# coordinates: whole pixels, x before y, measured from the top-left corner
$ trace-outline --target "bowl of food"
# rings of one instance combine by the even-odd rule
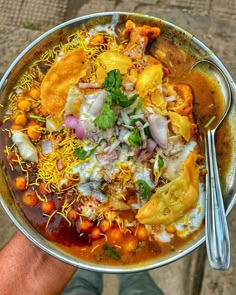
[[[12,64],[2,79],[0,86],[0,107],[1,128],[0,132],[1,184],[0,193],[2,206],[16,225],[26,236],[43,250],[67,263],[90,270],[110,272],[129,272],[153,269],[174,261],[191,252],[204,242],[205,162],[202,134],[220,114],[224,103],[225,89],[219,73],[206,68],[192,69],[193,64],[202,59],[209,59],[218,66],[226,78],[231,92],[235,94],[235,83],[227,70],[218,58],[198,39],[182,29],[161,19],[133,13],[111,12],[80,17],[57,26],[40,37],[27,47]],[[222,125],[216,136],[217,155],[226,207],[231,209],[234,204],[235,186],[234,162],[235,136],[233,130],[236,122],[235,109],[232,105],[226,121]]]

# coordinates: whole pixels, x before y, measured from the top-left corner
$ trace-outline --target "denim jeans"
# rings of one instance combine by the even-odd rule
[[[118,274],[119,287],[118,294],[121,295],[165,295],[158,287],[152,279],[148,272],[137,272],[139,273],[123,274]],[[103,288],[102,273],[88,271],[79,269],[64,290],[62,295],[101,295]]]

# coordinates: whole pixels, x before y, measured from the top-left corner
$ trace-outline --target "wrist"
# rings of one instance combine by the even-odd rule
[[[1,284],[6,292],[0,294],[13,294],[15,290],[19,290],[19,294],[29,293],[34,294],[59,294],[66,285],[75,272],[77,268],[66,264],[49,255],[40,249],[20,233],[17,233],[4,249],[0,252],[0,259],[2,267],[0,271],[1,277]],[[1,285],[0,290],[1,291]]]

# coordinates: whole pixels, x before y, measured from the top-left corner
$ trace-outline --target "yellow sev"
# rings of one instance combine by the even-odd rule
[[[51,67],[55,62],[57,56],[63,55],[68,53],[76,48],[82,48],[86,51],[91,62],[92,65],[95,60],[96,56],[107,49],[105,47],[112,49],[115,47],[119,47],[115,41],[115,37],[107,34],[102,33],[106,38],[106,46],[103,45],[99,46],[89,46],[86,39],[88,35],[86,31],[78,30],[67,37],[67,42],[63,43],[65,44],[60,43],[53,46],[53,47],[46,50],[44,52],[40,57],[40,58],[32,62],[27,71],[22,75],[13,90],[19,89],[23,90],[27,88],[30,89],[33,83],[37,82],[39,83],[44,79],[44,74],[40,67],[42,63],[47,67]],[[12,93],[9,98],[10,103],[13,102],[13,110],[14,108],[14,102],[16,101],[17,95]],[[99,35],[99,32],[95,33]]]
[[[46,155],[42,154],[41,147],[38,147],[39,160],[38,165],[38,170],[36,182],[37,184],[41,180],[45,181],[48,185],[54,188],[58,191],[62,190],[61,189],[61,181],[62,179],[66,180],[70,179],[66,171],[69,170],[69,167],[78,161],[74,155],[74,150],[82,146],[81,142],[70,129],[65,128],[60,134],[62,139],[57,147],[57,139],[53,134],[49,134],[48,140],[51,140],[53,147],[53,151]],[[60,160],[63,166],[63,169],[58,169],[58,161]]]
[[[132,179],[132,174],[129,164],[124,162],[116,162],[116,166],[118,167],[120,171],[116,176],[117,180],[123,182],[123,184],[124,184],[130,180]]]

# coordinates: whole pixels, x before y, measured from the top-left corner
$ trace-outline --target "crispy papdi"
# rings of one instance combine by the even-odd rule
[[[129,41],[123,51],[123,55],[124,54],[128,56],[132,59],[139,59],[143,57],[146,47],[149,41],[152,40],[156,39],[160,34],[160,28],[156,27],[152,27],[147,25],[142,26],[142,27],[138,26],[133,22],[129,19],[126,23],[125,30],[123,31],[123,35],[125,39],[129,39]]]
[[[65,105],[66,99],[68,92],[70,86],[76,84],[82,77],[86,75],[89,67],[84,49],[79,48],[72,51],[65,56],[50,69],[44,78],[41,85],[41,90],[42,108],[44,111],[46,113],[54,115],[62,111]]]
[[[176,221],[180,218],[186,213],[190,210],[196,207],[199,193],[198,189],[199,179],[199,170],[196,164],[197,156],[194,152],[191,152],[183,165],[182,171],[178,177],[164,186],[158,188],[151,198],[144,206],[140,208],[136,217],[140,223],[152,225],[157,224],[162,224],[167,225],[172,223]]]

